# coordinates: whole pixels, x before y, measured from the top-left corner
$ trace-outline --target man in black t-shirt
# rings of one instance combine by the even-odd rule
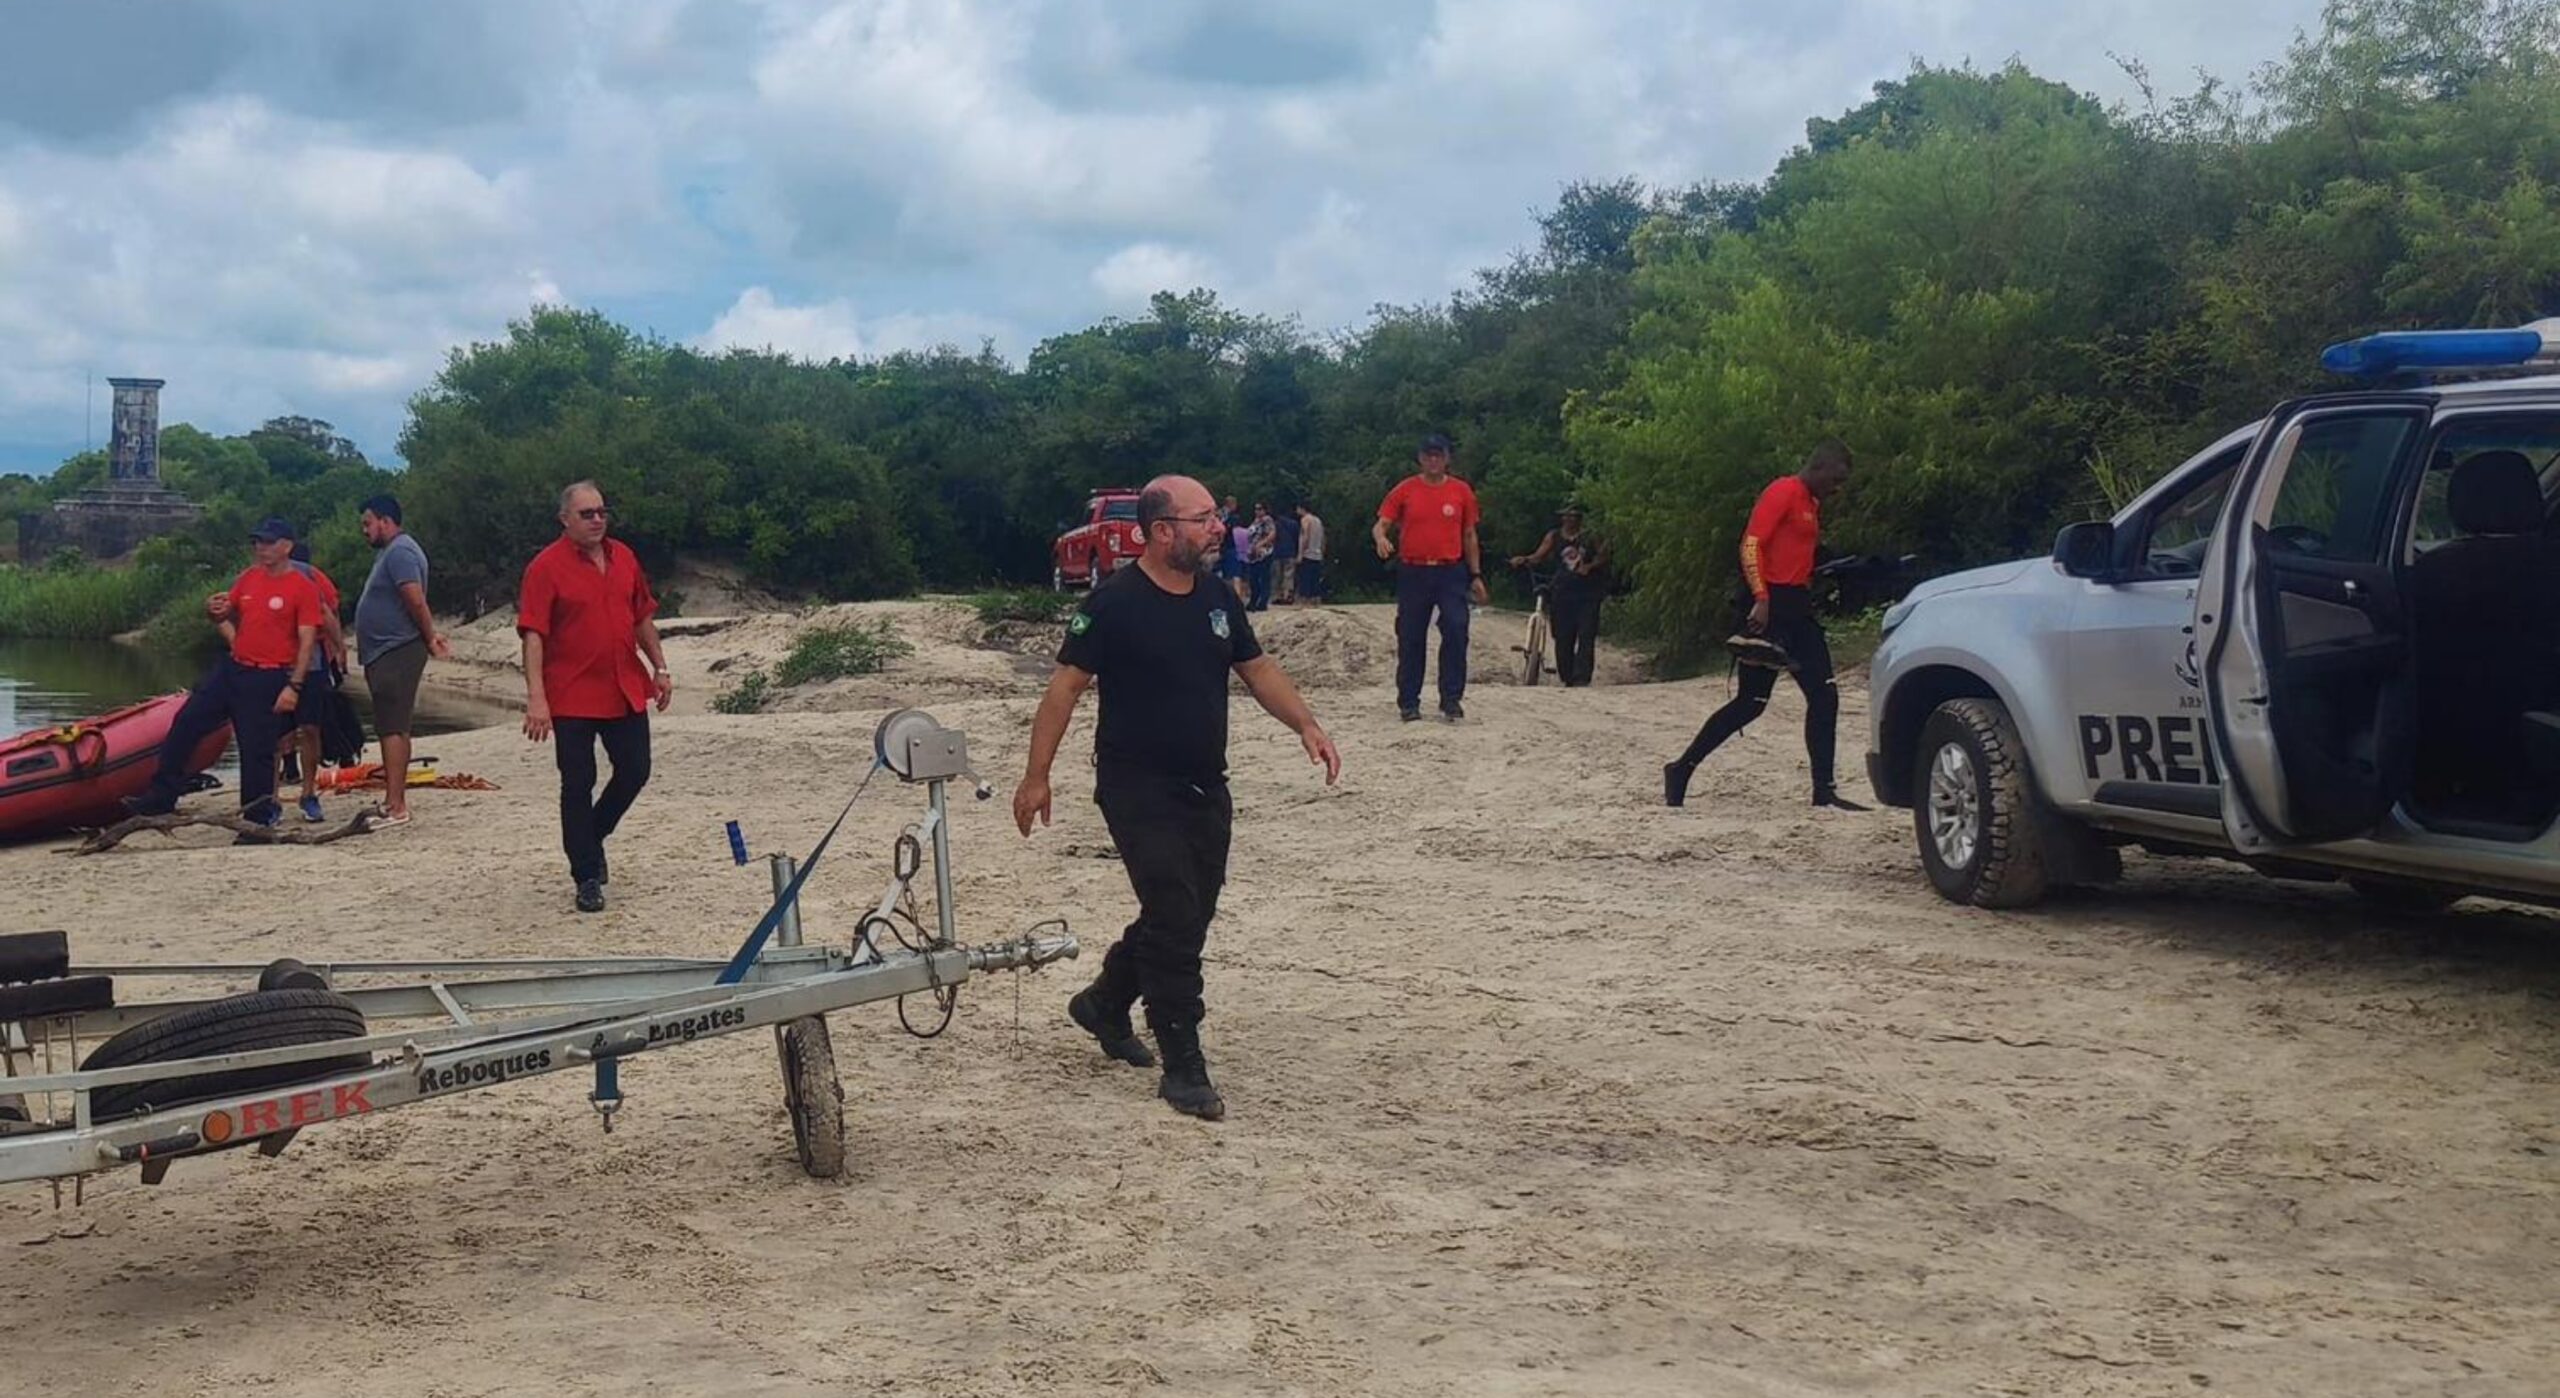
[[[1051,818],[1050,768],[1084,688],[1100,683],[1095,796],[1141,906],[1138,916],[1105,955],[1099,978],[1069,1001],[1068,1014],[1110,1057],[1143,1068],[1155,1062],[1131,1025],[1130,1010],[1141,999],[1164,1064],[1159,1094],[1178,1111],[1216,1121],[1224,1102],[1209,1079],[1197,1029],[1204,1014],[1201,954],[1225,876],[1233,816],[1226,778],[1228,675],[1233,673],[1267,712],[1299,735],[1311,761],[1324,765],[1328,786],[1339,778],[1340,756],[1294,685],[1258,645],[1241,605],[1208,571],[1225,526],[1207,489],[1186,476],[1152,480],[1141,492],[1137,513],[1144,543],[1137,567],[1123,568],[1091,592],[1070,622],[1057,667],[1034,721],[1026,773],[1013,798],[1014,816],[1024,836]]]

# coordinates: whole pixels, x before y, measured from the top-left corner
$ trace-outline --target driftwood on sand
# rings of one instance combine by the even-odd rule
[[[82,843],[64,852],[75,855],[91,855],[112,849],[134,834],[150,831],[167,835],[189,826],[210,826],[228,829],[250,841],[263,844],[324,845],[352,836],[369,833],[375,828],[375,813],[362,809],[347,823],[322,832],[263,825],[233,814],[179,813],[131,817],[86,835]]]

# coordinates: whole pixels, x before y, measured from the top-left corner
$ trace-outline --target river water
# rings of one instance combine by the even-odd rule
[[[115,709],[138,700],[187,688],[205,668],[203,660],[157,653],[114,641],[0,639],[0,738],[38,728],[54,727]],[[436,713],[423,701],[415,717],[419,735],[456,731],[470,724],[467,716]],[[349,693],[365,720],[371,737],[369,701],[361,693]],[[228,752],[215,770],[228,780],[237,767]]]

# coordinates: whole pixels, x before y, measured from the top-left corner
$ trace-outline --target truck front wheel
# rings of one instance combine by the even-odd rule
[[[1922,862],[1935,889],[1953,902],[1991,908],[2019,908],[2038,902],[2047,891],[2049,878],[2043,812],[2038,809],[2024,744],[2004,706],[1988,698],[1960,698],[1940,705],[1923,725],[1913,780],[1915,827]]]

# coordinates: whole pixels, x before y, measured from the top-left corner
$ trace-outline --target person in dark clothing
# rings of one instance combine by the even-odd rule
[[[1242,608],[1208,570],[1223,524],[1205,487],[1184,476],[1150,481],[1139,497],[1142,556],[1090,592],[1073,619],[1033,725],[1026,771],[1013,799],[1013,814],[1024,837],[1051,819],[1050,767],[1084,689],[1099,683],[1101,698],[1095,748],[1095,797],[1140,904],[1138,916],[1105,955],[1099,977],[1067,1003],[1069,1017],[1113,1059],[1143,1068],[1156,1062],[1134,1031],[1129,1012],[1141,1000],[1163,1064],[1159,1095],[1178,1111],[1213,1121],[1223,1117],[1224,1102],[1209,1077],[1197,1030],[1205,1012],[1201,955],[1226,874],[1233,811],[1226,780],[1229,673],[1234,674],[1266,711],[1298,735],[1311,761],[1323,765],[1328,786],[1339,778],[1340,755],[1296,688],[1258,644]]]
[[[1599,612],[1608,592],[1608,551],[1605,541],[1585,529],[1580,508],[1569,506],[1560,513],[1558,527],[1547,532],[1534,552],[1511,558],[1511,566],[1535,568],[1555,559],[1559,570],[1548,594],[1558,673],[1566,687],[1589,685],[1595,662]]]
[[[1752,600],[1742,627],[1748,636],[1773,642],[1778,652],[1743,665],[1738,694],[1709,717],[1682,755],[1664,767],[1665,804],[1683,806],[1691,775],[1710,753],[1761,715],[1774,689],[1779,668],[1790,668],[1807,701],[1806,742],[1813,780],[1812,805],[1854,811],[1868,809],[1841,796],[1836,789],[1834,758],[1838,697],[1826,638],[1814,610],[1810,586],[1818,547],[1820,506],[1849,479],[1853,460],[1847,446],[1833,439],[1816,446],[1799,473],[1779,479],[1763,490],[1739,545],[1742,574]]]
[[[284,520],[270,516],[251,533],[255,564],[240,574],[227,591],[207,598],[206,611],[229,646],[223,658],[194,686],[167,734],[150,788],[123,803],[135,815],[169,814],[188,785],[191,753],[227,722],[239,756],[240,815],[263,825],[278,823],[274,752],[298,705],[315,659],[322,608],[318,587],[290,564],[295,531]]]

